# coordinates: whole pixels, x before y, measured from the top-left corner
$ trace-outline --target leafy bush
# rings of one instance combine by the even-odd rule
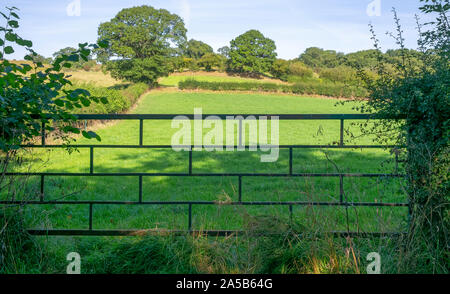
[[[121,85],[108,88],[98,86],[92,83],[74,83],[73,87],[81,87],[89,91],[92,95],[104,97],[108,100],[108,104],[93,104],[88,107],[85,107],[80,110],[75,111],[76,113],[97,114],[103,114],[120,113],[126,111],[133,105],[134,105],[139,97],[148,90],[148,86],[144,83]]]
[[[373,27],[371,27],[372,36],[377,54],[377,63],[376,68],[379,78],[374,80],[360,72],[370,92],[365,105],[359,110],[373,113],[382,118],[396,118],[401,120],[391,119],[383,120],[371,127],[363,129],[364,133],[371,134],[376,130],[376,141],[382,143],[394,141],[396,146],[406,146],[404,166],[406,185],[405,189],[408,194],[411,215],[409,221],[410,226],[403,251],[403,263],[405,268],[436,273],[449,273],[448,252],[450,222],[448,205],[450,201],[449,162],[450,138],[449,133],[450,119],[450,45],[450,29],[448,18],[450,7],[448,0],[421,0],[423,6],[419,9],[425,13],[428,23],[421,24],[419,18],[416,19],[420,38],[418,42],[422,62],[414,62],[415,57],[406,48],[403,32],[397,12],[393,9],[397,33],[391,35],[399,46],[397,62],[393,68],[386,68],[386,62]],[[417,68],[421,64],[426,65]]]
[[[206,71],[211,71],[215,67],[219,68],[222,67],[225,62],[224,57],[218,54],[212,53],[205,53],[198,61],[198,65],[205,68]]]
[[[329,80],[335,82],[340,82],[350,84],[357,84],[359,80],[357,74],[357,70],[347,66],[338,66],[340,67],[332,68],[328,68],[320,69],[319,73],[321,78]]]
[[[289,66],[289,74],[295,76],[303,78],[309,78],[313,77],[314,73],[313,70],[306,66],[304,63],[300,62],[296,61],[298,62],[291,62]]]
[[[333,97],[343,97],[347,98],[354,97],[366,97],[367,92],[364,88],[356,86],[347,85],[340,83],[335,83],[327,81],[319,81],[321,80],[314,81],[300,82],[293,85],[283,85],[272,83],[258,83],[246,82],[242,83],[234,82],[210,82],[198,81],[194,79],[187,79],[179,83],[179,88],[183,90],[191,90],[200,89],[216,91],[250,91],[273,92],[300,94],[321,95]]]
[[[290,73],[290,71],[289,66],[290,66],[289,62],[283,59],[277,59],[272,65],[270,73],[275,77],[281,80],[286,81]]]

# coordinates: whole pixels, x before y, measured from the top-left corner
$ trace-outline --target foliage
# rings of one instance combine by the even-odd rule
[[[309,67],[315,68],[319,68],[326,67],[330,68],[338,66],[344,54],[331,50],[324,50],[320,48],[315,47],[307,48],[304,53],[300,55],[299,60]]]
[[[264,36],[263,34],[256,30],[250,30],[230,42],[230,51],[229,53],[230,57],[228,66],[231,71],[256,75],[263,74],[270,71],[272,65],[276,58],[276,52],[275,54],[276,47],[274,41]]]
[[[142,82],[152,85],[156,84],[159,77],[167,75],[172,69],[168,64],[168,58],[177,54],[179,48],[183,47],[186,42],[186,29],[183,21],[178,15],[172,14],[166,10],[144,5],[142,6],[124,9],[108,22],[102,23],[98,29],[99,40],[110,40],[111,47],[101,52],[102,60],[110,60],[105,64],[112,76],[119,79],[123,79],[134,82]]]
[[[197,59],[198,59],[202,58],[205,54],[212,53],[214,52],[212,47],[205,43],[204,42],[191,39],[186,45],[185,55],[190,58]]]
[[[348,84],[356,84],[360,81],[357,74],[357,70],[351,67],[345,66],[339,66],[335,68],[325,68],[320,70],[319,73],[321,78],[336,82],[340,82]]]
[[[3,48],[0,54],[0,71],[1,75],[0,83],[1,87],[0,114],[1,120],[0,131],[2,135],[0,139],[0,149],[6,152],[12,150],[20,148],[20,144],[25,144],[41,133],[41,124],[45,123],[46,131],[54,131],[55,127],[49,121],[56,120],[63,122],[60,128],[63,135],[69,133],[81,133],[70,125],[74,118],[70,113],[71,110],[88,106],[93,102],[107,102],[105,98],[92,96],[89,92],[83,89],[73,89],[67,90],[63,88],[72,83],[59,71],[63,68],[71,68],[72,62],[76,62],[81,59],[87,60],[92,48],[96,48],[100,45],[106,47],[103,43],[96,45],[80,44],[78,49],[69,55],[63,54],[57,57],[51,65],[45,69],[42,63],[25,64],[21,65],[14,64],[3,58],[14,52],[13,44],[24,47],[29,53],[24,59],[32,62],[37,53],[32,50],[32,42],[21,38],[14,32],[18,27],[16,8],[8,8],[9,15],[1,15],[7,20],[7,25],[1,28],[5,33],[5,39],[0,41]],[[94,133],[82,133],[88,137],[99,137]]]
[[[356,69],[363,68],[374,69],[376,66],[378,62],[378,56],[379,52],[376,50],[372,49],[370,50],[364,50],[352,53],[346,54],[345,56],[340,63],[340,65],[343,65],[352,67]]]
[[[47,58],[39,54],[35,55],[37,56],[33,56],[33,62],[36,63],[41,63],[45,65],[46,64],[51,64],[53,60],[52,58]],[[75,49],[74,51],[76,51]]]
[[[293,85],[287,85],[272,83],[244,82],[214,82],[200,81],[193,79],[186,79],[186,80],[179,82],[179,89],[186,90],[200,89],[216,91],[250,91],[273,92],[278,92],[296,94],[301,94],[320,95],[332,97],[344,97],[348,98],[355,97],[366,97],[367,92],[364,88],[356,86],[351,86],[340,83],[316,81],[299,82]]]
[[[156,84],[159,77],[166,76],[173,70],[167,58],[159,55],[146,58],[139,58],[116,60],[108,62],[107,66],[107,70],[110,71],[112,78],[121,79],[137,83],[145,83],[148,85],[152,86]]]
[[[283,59],[276,59],[274,63],[272,65],[270,72],[273,76],[281,80],[286,81],[288,76],[290,72],[289,68],[290,64],[289,62]]]
[[[379,117],[404,118],[400,121],[384,120],[376,126],[377,140],[381,142],[392,140],[394,130],[398,135],[396,139],[398,145],[405,146],[407,150],[405,168],[408,184],[406,188],[408,193],[413,214],[406,249],[406,266],[417,268],[427,268],[432,272],[448,272],[448,261],[445,253],[449,245],[448,235],[449,221],[448,217],[449,191],[449,151],[450,101],[449,97],[450,71],[449,58],[450,50],[450,28],[447,14],[450,8],[449,0],[420,0],[424,4],[421,10],[427,14],[433,15],[435,20],[424,26],[417,20],[420,36],[419,44],[423,66],[418,67],[409,51],[405,49],[403,33],[397,13],[393,11],[398,33],[392,34],[400,48],[398,52],[400,56],[395,61],[395,74],[386,68],[385,56],[380,53],[378,57],[377,71],[379,78],[370,80],[363,72],[359,72],[365,80],[370,93],[367,105],[360,109],[364,112],[375,112]],[[376,51],[380,52],[379,44],[372,28]],[[370,129],[365,132],[373,133],[375,129]]]
[[[231,47],[225,46],[222,47],[217,50],[218,53],[228,59],[229,58],[230,48]]]
[[[108,97],[108,104],[93,104],[76,111],[77,113],[100,114],[109,114],[122,113],[130,109],[130,107],[134,105],[140,96],[144,94],[148,89],[148,85],[141,83],[125,85],[120,85],[107,88],[98,86],[92,83],[79,83],[75,82],[71,88],[79,87],[88,90],[91,94],[95,96]]]
[[[198,61],[198,65],[205,68],[206,71],[210,71],[215,67],[219,68],[223,68],[225,61],[223,56],[213,53],[207,53],[201,57]]]
[[[0,31],[4,31],[4,38],[0,40],[1,49],[0,54],[0,153],[1,157],[0,164],[2,174],[0,181],[1,192],[10,200],[22,199],[20,201],[26,202],[28,198],[24,197],[18,197],[18,191],[22,191],[26,183],[26,177],[23,183],[18,181],[15,177],[5,177],[5,173],[13,160],[17,160],[17,153],[25,144],[32,143],[33,139],[44,131],[52,132],[65,143],[70,143],[69,134],[80,134],[89,139],[94,138],[101,139],[96,133],[89,131],[82,131],[74,125],[74,116],[70,113],[75,109],[91,106],[92,102],[100,102],[107,103],[106,98],[93,96],[87,90],[78,88],[66,89],[72,84],[60,71],[64,68],[71,68],[73,63],[81,59],[87,61],[92,49],[108,46],[102,42],[98,44],[79,44],[79,48],[67,54],[63,53],[57,56],[51,65],[45,67],[37,54],[32,48],[32,42],[22,38],[15,32],[19,27],[19,16],[15,7],[6,7],[7,13],[0,12],[1,16],[6,20],[6,26],[0,26]],[[0,212],[0,272],[18,272],[32,263],[40,264],[42,257],[32,238],[24,229],[24,224],[22,205],[2,205]],[[19,64],[10,62],[5,58],[14,52],[16,46],[24,47],[28,53],[25,57],[27,63]],[[41,128],[45,123],[45,130]]]
[[[12,209],[6,209],[3,206],[0,210],[0,274],[25,272],[32,273],[39,273],[41,264],[45,262],[43,259],[43,254],[32,237],[24,228],[24,220],[23,215],[24,211],[19,207]]]
[[[76,62],[73,62],[72,65],[71,69],[84,69],[86,68],[91,69],[96,63],[93,59],[92,52],[85,58],[88,60],[81,59]],[[77,50],[76,49],[72,47],[66,47],[59,50],[53,54],[53,58],[56,59],[61,56],[66,55],[70,55],[72,51],[73,52]]]
[[[314,73],[312,69],[311,69],[301,62],[297,61],[292,61],[294,62],[290,62],[289,67],[289,74],[292,76],[303,78],[309,78],[313,77]]]

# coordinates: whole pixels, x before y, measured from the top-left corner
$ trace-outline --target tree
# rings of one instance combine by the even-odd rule
[[[376,50],[372,49],[370,50],[364,50],[352,53],[347,54],[343,60],[341,60],[344,66],[345,65],[350,66],[354,68],[360,68],[373,69],[376,67],[378,60],[378,56],[379,52]]]
[[[142,6],[124,9],[108,22],[102,23],[98,29],[99,40],[109,40],[111,46],[100,54],[103,61],[107,60],[106,67],[111,73],[113,77],[134,82],[144,82],[151,85],[156,84],[159,77],[167,75],[173,69],[169,64],[169,58],[177,55],[180,49],[184,47],[186,42],[186,29],[183,21],[177,14],[172,14],[164,9],[156,9],[150,6]]]
[[[289,65],[290,65],[288,61],[283,59],[277,59],[272,65],[270,72],[273,76],[279,79],[286,81],[289,75]]]
[[[230,51],[229,70],[237,72],[255,75],[263,74],[271,70],[272,65],[276,59],[276,46],[274,41],[266,37],[260,32],[256,30],[250,30],[230,42]]]
[[[338,53],[333,50],[324,50],[320,48],[314,47],[306,49],[304,53],[300,55],[299,60],[303,62],[306,65],[313,68],[333,68],[339,65],[344,54],[342,53]]]
[[[202,58],[205,54],[212,53],[214,52],[212,47],[205,43],[203,42],[192,39],[187,43],[186,47],[185,54],[188,58],[198,59]]]
[[[228,59],[229,57],[230,48],[228,46],[224,46],[220,48],[217,51],[218,53]]]
[[[213,53],[206,53],[202,58],[198,60],[198,64],[206,69],[206,71],[210,71],[214,68],[212,67],[219,67],[219,69],[224,62],[224,57],[220,55]]]

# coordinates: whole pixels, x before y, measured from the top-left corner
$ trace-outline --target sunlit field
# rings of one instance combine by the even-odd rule
[[[109,87],[125,83],[123,82],[112,78],[110,74],[106,74],[101,71],[74,71],[72,72],[66,72],[67,77],[68,75],[70,80],[74,82],[85,83],[92,83],[96,85],[96,86],[105,87]]]
[[[238,202],[238,177],[213,176],[209,177],[143,176],[143,201],[215,201],[218,205],[194,205],[192,209],[192,230],[240,230],[249,216],[275,216],[288,221],[294,220],[304,225],[306,229],[321,229],[329,231],[373,231],[382,232],[404,230],[406,222],[407,208],[389,207],[382,208],[370,207],[294,206],[290,216],[289,206],[231,206],[226,203]],[[305,97],[250,94],[228,94],[155,91],[143,97],[133,113],[150,114],[188,114],[201,107],[204,114],[328,114],[357,113],[351,108],[355,104],[336,105],[337,100]],[[284,201],[336,202],[340,199],[339,177],[242,177],[242,202]],[[395,173],[395,164],[389,150],[369,149],[342,150],[330,149],[293,149],[293,173]],[[93,211],[93,229],[155,229],[184,230],[188,228],[188,205],[95,205]],[[116,177],[61,177],[54,176],[45,178],[45,200],[139,201],[138,176]],[[176,152],[171,149],[96,149],[94,155],[94,173],[188,173],[188,152]],[[287,174],[289,170],[289,150],[281,149],[278,162],[270,163],[260,163],[261,152],[193,152],[193,173],[254,173]],[[30,228],[71,229],[88,229],[89,205],[37,205],[26,207]],[[407,202],[399,179],[350,177],[344,179],[345,199],[349,202]],[[339,141],[339,121],[280,121],[280,144],[314,144],[327,145]],[[80,148],[70,154],[65,149],[37,150],[24,156],[34,162],[35,172],[89,172],[89,148]],[[122,121],[117,123],[94,127],[102,139],[101,143],[79,138],[76,144],[94,144],[135,145],[139,143],[139,121]],[[172,136],[178,129],[171,128],[171,121],[144,121],[144,145],[170,145]],[[40,177],[31,177],[33,184],[28,195],[38,196]],[[361,138],[345,144],[374,144],[370,138]],[[346,121],[346,130],[357,132],[358,127]]]
[[[161,78],[159,82],[161,86],[170,87],[174,87],[178,86],[179,82],[189,79],[193,79],[198,81],[207,82],[237,82],[242,83],[246,82],[275,83],[279,84],[284,83],[281,80],[264,77],[259,79],[251,78],[246,78],[237,76],[227,75],[226,73],[212,72],[190,72],[186,73],[171,74],[167,77]]]

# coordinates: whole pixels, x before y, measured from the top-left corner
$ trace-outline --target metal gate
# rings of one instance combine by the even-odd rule
[[[194,206],[218,205],[218,203],[211,201],[143,201],[143,178],[160,176],[177,177],[232,177],[238,179],[238,201],[227,203],[227,205],[238,206],[287,206],[292,217],[293,206],[314,206],[355,207],[409,207],[408,202],[400,203],[350,202],[345,195],[344,184],[345,178],[378,178],[383,177],[400,178],[405,176],[401,174],[357,173],[293,173],[293,149],[369,149],[402,148],[401,146],[385,145],[344,145],[344,126],[346,120],[369,120],[374,118],[370,115],[358,114],[309,114],[287,115],[256,114],[251,116],[276,117],[280,120],[328,120],[340,122],[340,139],[337,145],[280,145],[279,148],[289,150],[289,164],[286,168],[286,172],[273,174],[269,173],[196,173],[193,169],[193,149],[194,145],[190,146],[188,163],[188,173],[95,173],[95,150],[102,148],[112,148],[127,149],[131,148],[144,149],[171,149],[172,145],[143,145],[144,137],[143,133],[145,120],[170,120],[179,115],[171,114],[108,114],[103,115],[76,115],[77,120],[133,120],[139,123],[139,145],[70,145],[73,147],[82,149],[87,148],[90,154],[89,173],[50,172],[32,173],[9,172],[5,176],[40,176],[40,199],[26,202],[16,201],[0,201],[0,204],[33,205],[86,205],[89,209],[89,222],[83,230],[68,229],[54,229],[28,230],[32,235],[113,236],[126,236],[159,233],[153,230],[146,231],[132,229],[112,230],[93,229],[93,211],[96,205],[185,205],[187,211],[186,230],[180,230],[164,231],[164,233],[181,234],[189,233],[222,236],[242,233],[242,231],[225,230],[209,231],[195,231],[192,227],[192,211]],[[279,177],[284,178],[307,177],[315,177],[338,178],[340,189],[339,201],[327,202],[281,201],[246,201],[242,191],[244,177]],[[45,191],[45,177],[59,177],[60,176],[107,177],[113,176],[134,177],[138,178],[138,194],[135,201],[58,201],[46,200]],[[46,136],[43,125],[41,145],[27,145],[23,148],[64,148],[68,146],[46,144]],[[336,235],[343,236],[356,235],[360,236],[373,235],[382,235],[387,233],[349,232],[330,232]],[[209,115],[204,114],[203,117],[214,116],[224,119],[231,116],[235,117],[239,116],[246,117],[251,115],[233,115],[229,114]],[[183,115],[190,119],[195,119],[194,114]],[[396,154],[396,165],[399,162]],[[401,234],[393,231],[392,234]],[[244,146],[247,150],[250,146]]]

